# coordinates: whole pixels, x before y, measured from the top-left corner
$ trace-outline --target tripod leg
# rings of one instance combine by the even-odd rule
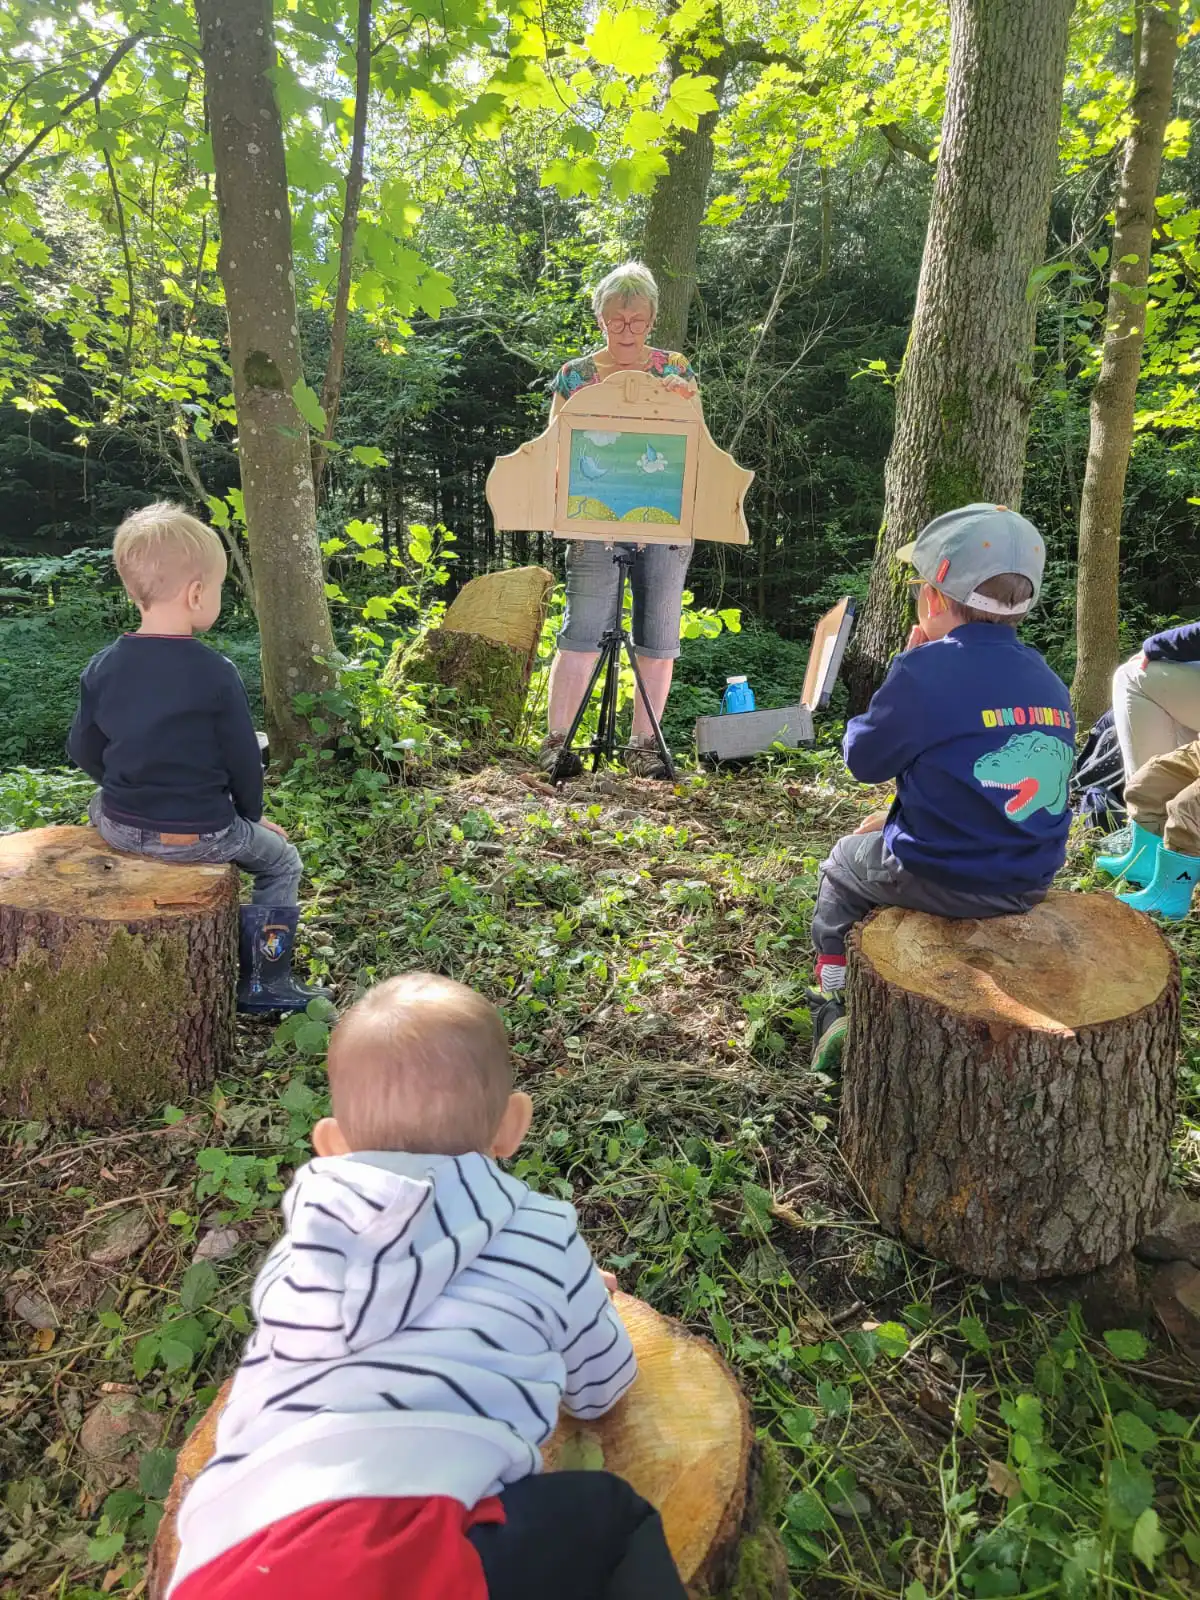
[[[593,757],[593,771],[597,770],[602,756],[611,761],[614,753],[615,722],[620,661],[620,641],[616,634],[606,635],[601,644],[605,675],[595,737],[591,746]]]
[[[598,656],[589,680],[550,775],[551,784],[561,784],[567,775],[564,769],[580,726],[584,718],[594,690],[604,666],[605,656],[603,648]]]
[[[648,697],[638,663],[637,656],[627,635],[622,635],[622,641],[634,675],[637,693],[646,710],[652,729],[658,752],[663,762],[668,778],[673,782],[676,776],[675,768],[664,738],[660,724]]]

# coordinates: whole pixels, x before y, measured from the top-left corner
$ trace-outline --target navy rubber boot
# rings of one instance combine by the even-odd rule
[[[292,975],[292,957],[299,916],[299,906],[269,907],[252,904],[241,907],[240,936],[240,970],[237,1008],[241,1013],[262,1014],[303,1010],[315,998],[331,998],[328,991],[299,983]]]

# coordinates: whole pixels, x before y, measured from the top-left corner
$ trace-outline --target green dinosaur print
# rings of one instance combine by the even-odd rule
[[[1019,822],[1043,807],[1054,815],[1063,812],[1068,804],[1068,782],[1073,762],[1073,750],[1066,741],[1044,733],[1034,731],[1014,734],[1000,749],[979,758],[973,769],[975,779],[985,787],[1009,789],[1015,791],[1005,805],[1006,814]]]

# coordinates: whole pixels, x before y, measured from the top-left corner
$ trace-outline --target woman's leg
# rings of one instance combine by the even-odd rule
[[[585,692],[599,653],[560,648],[556,654],[550,670],[548,693],[548,732],[551,737],[566,735]]]
[[[1200,731],[1200,666],[1151,661],[1146,662],[1140,654],[1118,668],[1113,679],[1113,713],[1127,781],[1151,760],[1195,739]]]
[[[551,668],[548,690],[548,733],[552,738],[566,734],[584,694],[597,659],[601,637],[613,623],[617,597],[618,573],[612,549],[596,541],[572,541],[566,553],[566,604],[557,654]]]
[[[669,694],[673,676],[674,660],[649,657],[638,652],[638,664],[646,694],[657,720],[661,722]],[[649,716],[641,696],[636,695],[631,737],[636,741],[648,741],[654,737]]]
[[[508,1487],[500,1497],[506,1519],[503,1525],[477,1525],[468,1535],[482,1562],[490,1600],[686,1600],[685,1591],[668,1547],[658,1513],[622,1479],[608,1472],[566,1472],[530,1477]]]

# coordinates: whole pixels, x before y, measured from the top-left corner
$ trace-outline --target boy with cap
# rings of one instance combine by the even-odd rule
[[[1015,630],[1038,596],[1044,568],[1044,545],[1031,522],[1001,505],[973,504],[935,518],[896,558],[914,566],[918,622],[865,713],[849,721],[843,756],[853,776],[869,785],[896,779],[892,808],[836,843],[822,867],[812,928],[819,993],[811,995],[815,1064],[830,1065],[840,1051],[844,1029],[845,939],[851,927],[878,906],[892,905],[954,918],[986,918],[1028,911],[1042,900],[1064,860],[1069,827],[1068,784],[1074,756],[1073,721],[1067,689],[1037,651],[1020,643]]]

